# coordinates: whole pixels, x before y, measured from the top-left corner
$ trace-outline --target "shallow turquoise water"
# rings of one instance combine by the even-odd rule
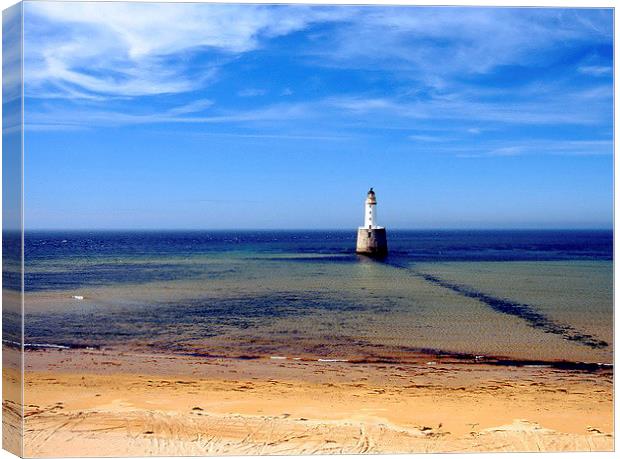
[[[391,357],[402,359],[423,349],[527,359],[562,360],[608,363],[612,361],[613,273],[609,232],[531,233],[490,232],[467,233],[391,232],[389,259],[376,262],[353,254],[354,232],[221,233],[37,233],[26,239],[26,345],[89,346],[113,347],[145,352],[166,352],[203,355],[311,357],[344,359]]]

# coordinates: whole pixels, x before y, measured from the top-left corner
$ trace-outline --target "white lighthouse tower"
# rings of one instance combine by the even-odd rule
[[[376,195],[372,187],[369,189],[365,203],[365,213],[364,226],[358,228],[357,243],[356,252],[360,254],[376,257],[383,257],[387,255],[387,242],[386,229],[376,225],[377,205]]]
[[[369,189],[365,203],[365,216],[364,229],[371,229],[376,228],[376,200],[376,196],[372,188]]]

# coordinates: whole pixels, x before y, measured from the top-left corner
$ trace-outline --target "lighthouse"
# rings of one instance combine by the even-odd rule
[[[369,189],[365,203],[365,212],[364,225],[358,228],[356,253],[378,258],[387,256],[387,242],[386,229],[376,225],[377,205],[376,195],[372,187]]]

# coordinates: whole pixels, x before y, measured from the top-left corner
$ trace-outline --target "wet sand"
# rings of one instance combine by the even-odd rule
[[[248,360],[136,354],[95,350],[44,350],[26,352],[25,396],[25,456],[207,455],[447,452],[497,451],[613,451],[613,386],[611,369],[590,372],[531,366],[500,366],[481,363],[447,362],[428,356],[407,364],[328,362],[266,358]],[[4,396],[5,413],[19,413],[19,407]]]

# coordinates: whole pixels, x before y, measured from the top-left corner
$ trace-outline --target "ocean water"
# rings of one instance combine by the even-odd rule
[[[25,237],[25,340],[27,347],[99,347],[151,353],[156,352],[202,356],[315,358],[344,360],[371,359],[403,361],[421,352],[463,354],[533,360],[612,363],[613,344],[613,235],[611,231],[388,231],[390,254],[385,260],[375,261],[354,253],[356,231],[275,231],[28,232]],[[10,341],[12,317],[8,316],[4,334]]]

